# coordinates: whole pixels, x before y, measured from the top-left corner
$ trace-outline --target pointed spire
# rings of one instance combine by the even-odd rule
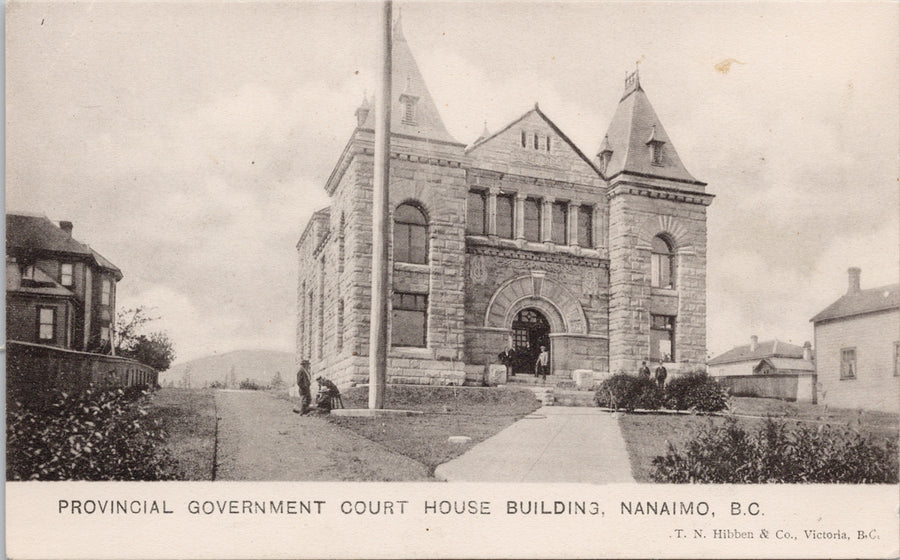
[[[369,114],[371,110],[371,106],[367,96],[367,92],[364,90],[364,97],[362,102],[355,112],[357,119],[358,126],[361,127],[365,124]]]
[[[398,16],[394,24],[393,33],[393,40],[396,42],[406,42],[406,40],[402,30],[402,6],[398,10]]]
[[[483,129],[481,136],[485,138],[491,135],[487,126],[487,122],[485,119]]]
[[[610,123],[607,133],[597,154],[600,168],[608,179],[623,173],[633,173],[643,176],[651,176],[691,184],[704,185],[686,170],[660,121],[640,84],[638,70],[627,74],[625,82],[626,89]],[[604,154],[609,155],[604,168]]]

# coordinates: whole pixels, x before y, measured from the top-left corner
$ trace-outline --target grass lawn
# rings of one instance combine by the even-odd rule
[[[900,419],[897,414],[840,409],[826,409],[821,405],[787,402],[774,399],[735,397],[733,401],[732,411],[747,429],[754,429],[768,416],[793,421],[795,425],[824,424],[835,426],[849,426],[876,439],[897,439],[900,434]],[[722,417],[649,414],[623,414],[619,421],[629,454],[633,475],[638,482],[651,482],[652,461],[655,457],[666,454],[669,441],[679,447],[691,438],[695,432],[711,423],[722,424],[726,420]]]
[[[178,472],[180,480],[212,480],[215,451],[216,423],[216,414],[213,390],[201,389],[162,388],[152,393],[147,410],[149,419],[159,419],[162,427],[167,432],[166,447],[177,461]]]
[[[404,417],[366,418],[327,416],[328,421],[378,443],[393,451],[424,464],[432,475],[437,466],[462,454],[476,444],[495,434],[540,407],[533,393],[524,389],[494,388],[443,387],[388,385],[385,396],[385,408],[423,411],[422,415]],[[345,408],[367,408],[368,395],[366,387],[349,388],[343,395]],[[472,438],[468,444],[450,443],[448,437],[461,434]]]

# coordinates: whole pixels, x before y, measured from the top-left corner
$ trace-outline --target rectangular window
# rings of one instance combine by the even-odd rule
[[[894,363],[893,376],[900,376],[900,341],[894,343]]]
[[[467,217],[466,230],[467,234],[476,235],[486,235],[486,212],[485,195],[483,191],[473,191],[468,192],[467,207]]]
[[[74,276],[73,265],[74,264],[68,263],[61,264],[60,282],[62,286],[69,287],[73,285]]]
[[[524,202],[524,232],[525,238],[529,241],[540,242],[541,218],[541,207],[539,199],[527,198]]]
[[[521,145],[523,148],[527,147],[527,139],[526,132],[522,129],[520,136]]]
[[[401,293],[395,292],[392,297],[392,309],[391,342],[393,346],[425,347],[427,340],[427,294]]]
[[[550,152],[551,150],[551,138],[549,135],[546,139],[546,151]]]
[[[100,340],[104,343],[109,341],[110,339],[110,331],[109,327],[105,326],[101,326],[100,331]]]
[[[674,355],[675,317],[663,315],[651,315],[651,340],[650,357],[651,361],[659,361],[670,362],[674,361]]]
[[[28,265],[30,266],[25,266],[22,270],[22,280],[34,280],[34,266]]]
[[[110,305],[111,288],[111,284],[108,279],[104,278],[101,283],[101,305]]]
[[[568,203],[564,202],[554,202],[552,205],[552,218],[551,241],[556,244],[563,245],[567,244],[567,223]]]
[[[669,289],[673,288],[672,275],[672,256],[670,255],[652,253],[651,256],[651,283],[652,287],[656,287]]]
[[[841,362],[840,379],[856,379],[857,375],[857,360],[855,348],[845,348],[841,350]]]
[[[497,213],[496,217],[497,235],[503,238],[512,239],[514,235],[514,221],[513,217],[514,205],[513,196],[508,194],[497,195]]]
[[[55,339],[55,308],[38,307],[39,318],[38,333],[38,339],[41,341],[51,341]]]
[[[579,207],[578,224],[578,243],[580,247],[589,248],[593,248],[594,244],[593,239],[593,206],[584,205]]]
[[[533,148],[535,149],[539,149],[539,137],[537,133],[534,133],[533,138]]]

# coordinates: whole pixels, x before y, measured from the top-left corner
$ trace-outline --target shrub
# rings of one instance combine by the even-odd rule
[[[252,390],[259,390],[264,388],[256,382],[248,378],[241,381],[239,385],[239,389]]]
[[[729,396],[726,390],[717,382],[707,376],[705,372],[691,372],[680,377],[673,379],[665,388],[665,398],[664,403],[667,408],[678,410],[693,410],[705,412],[713,412],[722,410],[727,408],[729,404]]]
[[[7,480],[159,480],[175,478],[174,460],[162,446],[163,433],[156,424],[143,418],[146,413],[143,407],[147,393],[137,388],[111,389],[90,388],[82,392],[71,393],[55,390],[46,406],[25,406],[18,402],[11,403],[7,413]]]
[[[693,483],[898,483],[898,443],[888,438],[883,446],[863,435],[848,428],[823,426],[816,428],[805,426],[790,430],[785,423],[768,419],[754,432],[748,432],[733,417],[721,425],[715,425],[712,421],[688,442],[683,451],[670,444],[667,455],[654,458],[651,476],[656,482]]]
[[[616,409],[621,408],[632,411],[638,408],[652,410],[660,407],[663,399],[663,393],[654,381],[646,378],[633,376],[626,373],[619,373],[603,381],[595,392],[594,400],[598,406]]]

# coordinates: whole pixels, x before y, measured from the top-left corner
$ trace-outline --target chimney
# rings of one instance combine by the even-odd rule
[[[756,335],[752,335],[751,338],[750,350],[751,352],[755,352],[758,348],[758,336]]]
[[[807,361],[812,361],[812,356],[811,343],[808,341],[806,341],[803,346],[803,359]]]
[[[70,238],[72,237],[73,227],[73,223],[70,221],[60,221],[59,226],[68,236]]]
[[[848,269],[848,294],[852,294],[860,292],[860,285],[861,269],[857,267],[852,267]]]

